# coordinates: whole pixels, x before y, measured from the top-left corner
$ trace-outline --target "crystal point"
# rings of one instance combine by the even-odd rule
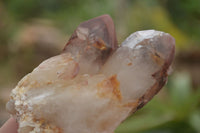
[[[90,45],[94,43],[104,43],[106,49],[115,50],[117,47],[117,42],[115,30],[113,21],[109,15],[103,15],[101,16],[100,16],[84,22],[80,24],[73,34],[72,35],[69,41],[66,45],[64,49],[64,51],[68,49],[68,45],[70,45],[74,42],[72,41],[90,41],[85,45]],[[99,46],[99,49],[101,49],[101,46]],[[82,46],[81,42],[79,45],[81,44]]]
[[[126,119],[131,113],[136,111],[153,98],[164,85],[167,81],[168,71],[174,57],[175,47],[175,42],[172,36],[164,32],[152,30],[140,31],[131,34],[118,48],[117,44],[114,26],[111,18],[107,15],[104,15],[85,22],[81,23],[75,31],[61,54],[48,59],[43,62],[30,73],[25,76],[12,91],[10,96],[10,100],[6,105],[8,112],[12,114],[17,120],[19,124],[18,133],[65,133],[112,133],[120,123]]]
[[[82,65],[81,69],[81,73],[96,73],[104,63],[112,52],[118,47],[117,42],[115,30],[113,21],[109,15],[104,15],[100,16],[84,22],[79,25],[72,35],[65,47],[63,51],[63,52],[67,52],[72,53],[73,57],[78,61],[76,62],[81,62],[78,64]]]

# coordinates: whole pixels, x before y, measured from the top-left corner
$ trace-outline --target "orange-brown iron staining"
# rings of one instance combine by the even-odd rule
[[[104,97],[108,97],[113,98],[118,100],[122,100],[122,97],[121,92],[119,88],[120,83],[119,82],[117,79],[117,77],[118,76],[114,75],[110,77],[109,78],[104,80],[97,85],[99,89],[98,94],[99,96]]]

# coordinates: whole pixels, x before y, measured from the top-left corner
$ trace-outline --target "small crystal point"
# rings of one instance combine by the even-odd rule
[[[108,15],[103,15],[98,17],[97,17],[81,23],[72,35],[65,47],[64,50],[64,51],[68,49],[68,45],[73,45],[74,43],[72,42],[82,42],[87,41],[87,44],[85,45],[91,45],[95,43],[97,43],[97,46],[95,46],[101,50],[105,50],[105,49],[109,51],[111,50],[115,50],[118,47],[117,42],[115,29],[114,24],[111,17]],[[83,44],[81,43],[80,43],[81,45]],[[99,43],[101,44],[98,44]]]
[[[79,25],[72,35],[65,47],[63,51],[63,52],[67,52],[71,53],[77,62],[79,62],[80,68],[80,73],[86,73],[95,74],[101,67],[107,59],[112,52],[118,47],[117,42],[114,24],[110,16],[108,15],[104,15],[100,16],[84,22]]]

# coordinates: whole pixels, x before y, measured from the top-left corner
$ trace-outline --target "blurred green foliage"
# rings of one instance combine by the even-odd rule
[[[3,0],[3,4],[7,13],[8,18],[6,18],[10,24],[7,28],[11,27],[12,31],[17,28],[22,24],[29,21],[34,18],[50,19],[61,29],[66,33],[66,32],[70,34],[79,23],[90,18],[104,14],[110,14],[114,19],[119,31],[118,36],[122,36],[123,38],[134,31],[138,30],[151,29],[153,28],[158,30],[162,30],[168,32],[173,35],[176,39],[178,47],[187,47],[192,40],[189,39],[196,36],[195,39],[199,41],[200,27],[200,15],[199,0],[175,0],[177,1],[169,0],[162,1],[156,0],[150,0],[146,1],[136,0],[100,0],[102,1],[94,0],[83,0],[85,1],[77,0],[48,0],[44,1],[38,0],[16,0]],[[194,43],[198,45],[200,43]]]
[[[67,38],[68,38],[79,23],[94,17],[104,14],[109,14],[113,18],[116,28],[119,44],[130,34],[138,30],[153,29],[159,30],[170,33],[176,40],[176,56],[174,73],[169,79],[168,83],[155,98],[151,101],[142,109],[129,118],[117,128],[116,133],[196,133],[200,132],[200,83],[198,83],[200,73],[200,60],[198,60],[199,55],[200,41],[200,0],[114,0],[44,0],[2,0],[0,3],[0,74],[0,89],[7,85],[15,83],[26,73],[30,72],[40,61],[48,57],[53,54],[47,54],[50,50],[49,49],[45,50],[37,46],[44,42],[34,42],[34,38],[41,40],[40,36],[35,37],[35,29],[42,29],[41,26],[46,27],[42,30],[49,30],[49,27],[53,27],[59,31]],[[34,44],[35,48],[31,45],[26,47],[23,46],[23,41],[27,42],[27,37],[29,43]],[[180,61],[178,57],[180,52],[184,55],[183,62]],[[42,20],[42,24],[34,24],[35,20]],[[22,48],[18,50],[18,45],[15,41],[20,39],[19,43]],[[197,61],[195,63],[191,63],[191,58],[194,58],[195,56]],[[52,34],[52,39],[58,39],[57,34]],[[190,50],[192,54],[190,55],[186,54],[185,51]],[[194,80],[197,81],[197,85],[193,85]],[[18,70],[20,67],[23,73]],[[22,73],[20,76],[15,73]],[[29,34],[30,32],[34,32],[34,34]],[[41,56],[41,53],[46,55]]]
[[[192,35],[192,37],[198,39],[200,34],[200,1],[198,0],[169,0],[166,2],[166,6],[173,20],[176,24],[176,25],[187,33],[187,35]]]
[[[87,0],[84,1],[80,0],[58,0],[60,1],[54,0],[48,0],[44,1],[38,0],[28,0],[30,1],[24,0],[16,0],[18,1],[10,0],[5,0],[4,3],[9,14],[14,20],[14,21],[18,21],[25,22],[30,21],[30,19],[36,18],[40,18],[53,20],[55,24],[57,24],[61,29],[65,28],[63,29],[69,32],[67,33],[71,33],[78,24],[83,21],[101,14],[106,14],[104,13],[112,14],[113,8],[115,5],[115,1],[113,0],[108,1],[104,0],[99,1]]]

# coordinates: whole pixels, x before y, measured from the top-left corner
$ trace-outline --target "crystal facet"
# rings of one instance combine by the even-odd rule
[[[64,52],[71,53],[74,59],[79,63],[80,67],[80,73],[94,74],[98,72],[100,68],[107,59],[112,52],[118,47],[117,43],[115,30],[113,21],[112,20],[110,16],[106,15],[102,15],[91,20],[86,21],[80,24],[76,30],[74,32],[65,47],[63,51]]]
[[[7,109],[17,120],[19,124],[18,133],[40,133],[44,132],[49,133],[112,133],[120,123],[126,119],[131,114],[143,106],[163,87],[167,80],[168,71],[174,57],[175,47],[175,40],[169,34],[162,32],[153,30],[139,31],[132,34],[118,48],[115,32],[114,25],[111,18],[107,15],[104,15],[85,22],[81,23],[75,31],[61,54],[44,61],[30,73],[25,76],[12,91],[10,96],[10,100],[7,104]]]

